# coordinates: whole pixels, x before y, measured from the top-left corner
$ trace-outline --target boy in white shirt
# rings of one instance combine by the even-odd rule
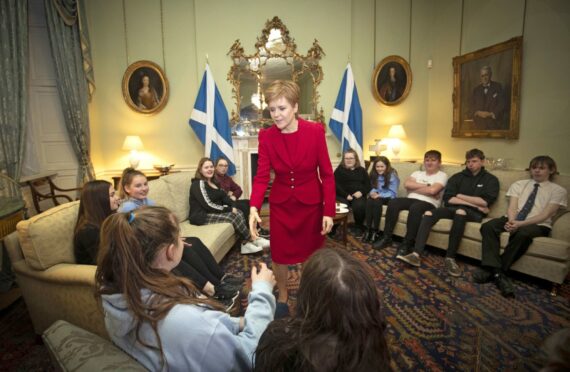
[[[550,156],[537,156],[531,160],[529,167],[531,179],[517,181],[511,185],[507,193],[509,200],[507,215],[487,222],[481,226],[482,244],[482,258],[481,267],[473,276],[475,283],[485,283],[494,281],[504,297],[514,297],[514,289],[511,281],[506,275],[512,264],[525,253],[535,237],[549,236],[552,226],[552,217],[562,208],[567,208],[567,190],[551,181],[557,173],[556,162]],[[509,241],[502,255],[500,255],[500,234],[505,231],[510,233]]]
[[[407,221],[407,231],[403,242],[399,247],[396,255],[407,255],[414,246],[416,236],[424,213],[440,206],[442,192],[447,182],[447,175],[440,170],[441,162],[441,153],[436,150],[430,150],[425,153],[424,158],[424,171],[414,171],[411,176],[406,179],[404,185],[409,194],[404,198],[395,198],[389,202],[387,208],[385,225],[383,238],[373,244],[373,249],[381,249],[392,244],[392,234],[398,220],[398,216],[401,210],[409,210]]]

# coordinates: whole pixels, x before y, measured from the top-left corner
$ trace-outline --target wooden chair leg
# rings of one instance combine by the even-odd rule
[[[556,297],[558,293],[559,289],[561,285],[557,283],[553,283],[552,286],[550,293],[550,294],[552,297]]]

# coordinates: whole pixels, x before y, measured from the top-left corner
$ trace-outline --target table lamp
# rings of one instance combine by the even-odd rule
[[[401,139],[406,139],[406,134],[403,125],[396,124],[391,126],[387,137],[391,139],[391,147],[394,157],[392,160],[399,160],[398,156],[400,152],[401,148]]]
[[[134,136],[128,135],[125,139],[123,143],[122,150],[130,151],[129,161],[132,168],[135,169],[137,168],[140,162],[140,157],[138,151],[144,149],[143,144],[139,136]]]

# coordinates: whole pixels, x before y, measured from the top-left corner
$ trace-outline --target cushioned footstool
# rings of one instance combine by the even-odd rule
[[[45,330],[42,336],[44,343],[48,350],[53,363],[57,371],[102,371],[106,370],[111,371],[147,371],[144,367],[114,345],[109,341],[89,332],[62,320],[58,320]]]

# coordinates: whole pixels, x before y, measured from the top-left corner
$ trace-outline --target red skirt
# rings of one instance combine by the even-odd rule
[[[325,239],[320,233],[322,229],[323,209],[323,204],[308,205],[301,203],[293,198],[284,203],[276,204],[270,204],[270,242],[272,261],[278,264],[295,264],[304,262],[313,252],[322,247]]]

